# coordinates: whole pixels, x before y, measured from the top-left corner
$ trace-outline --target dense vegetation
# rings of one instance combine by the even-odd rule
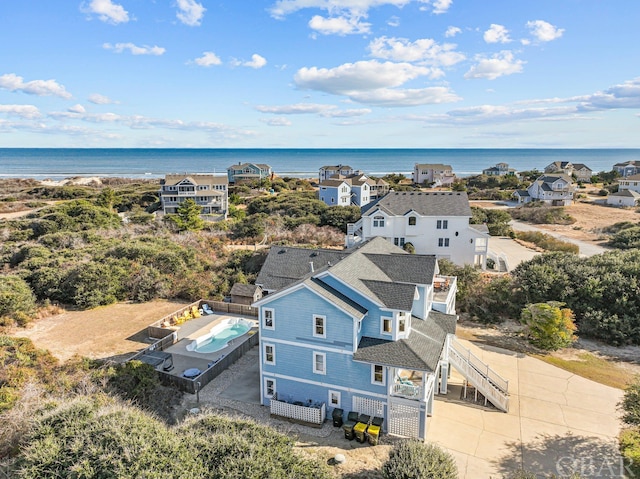
[[[634,381],[626,388],[625,393],[619,407],[622,413],[621,419],[628,427],[621,432],[620,437],[620,449],[631,477],[637,477],[640,473],[640,377],[636,377]]]
[[[414,440],[405,440],[397,443],[390,452],[388,460],[383,464],[382,471],[384,479],[420,479],[424,478],[435,479],[456,479],[458,475],[457,465],[453,456],[433,443],[425,443]]]
[[[304,458],[294,451],[291,439],[271,429],[249,421],[235,420],[220,416],[206,415],[188,420],[178,426],[169,427],[142,411],[104,396],[92,398],[80,398],[42,413],[20,440],[22,446],[12,467],[17,477],[38,479],[46,477],[94,477],[138,479],[142,477],[195,479],[202,478],[245,478],[249,479],[276,478],[331,478],[326,467],[315,460]]]

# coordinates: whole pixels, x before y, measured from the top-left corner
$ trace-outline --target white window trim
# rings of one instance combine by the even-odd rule
[[[382,335],[388,335],[393,336],[394,322],[392,317],[381,317],[380,320],[380,331]],[[389,320],[391,326],[389,331],[384,331],[384,326],[385,320]]]
[[[263,343],[263,363],[267,365],[275,365],[276,363],[276,349],[274,344],[270,343]],[[271,347],[272,349],[272,354],[273,360],[268,362],[267,357],[267,347]]]
[[[316,374],[326,375],[327,366],[326,363],[326,353],[322,353],[315,351],[314,351],[312,356],[313,362],[313,373]],[[316,367],[316,363],[317,365],[316,358],[318,357],[322,357],[322,360],[323,370],[318,370]]]
[[[326,331],[327,327],[326,320],[326,316],[322,315],[317,315],[313,314],[312,326],[313,330],[312,331],[313,337],[322,338],[326,338]],[[322,326],[323,334],[317,334],[316,329],[316,319],[322,319]]]
[[[371,367],[371,383],[374,385],[386,386],[385,370],[384,366],[380,365],[372,364]],[[382,367],[382,382],[379,382],[375,380],[375,370],[376,366]]]
[[[262,328],[266,330],[275,330],[275,310],[272,308],[263,308],[262,311]],[[272,325],[267,327],[266,323],[266,312],[271,312],[271,319]]]
[[[264,381],[263,385],[264,389],[264,397],[270,399],[274,397],[277,392],[277,383],[275,378],[265,377],[264,376]],[[268,382],[272,382],[273,386],[273,394],[270,395],[268,392]]]
[[[328,390],[328,405],[331,407],[337,408],[341,408],[341,393],[340,391],[332,390]],[[337,398],[337,402],[335,403],[332,402],[332,397],[334,394]]]

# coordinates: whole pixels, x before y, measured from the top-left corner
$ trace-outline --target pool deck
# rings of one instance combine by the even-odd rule
[[[211,315],[204,315],[198,318],[192,319],[182,324],[178,333],[179,341],[165,350],[168,353],[172,353],[174,368],[168,374],[179,376],[187,369],[192,368],[197,368],[203,371],[207,369],[209,363],[225,355],[234,348],[233,342],[228,346],[218,351],[209,353],[201,353],[187,350],[187,347],[191,342],[199,337],[209,333],[211,329],[225,319],[234,318],[241,318],[254,324],[254,327],[249,331],[257,331],[258,323],[256,319],[243,316],[224,313],[220,314],[215,313]],[[246,338],[249,333],[246,333],[236,339],[238,345]]]

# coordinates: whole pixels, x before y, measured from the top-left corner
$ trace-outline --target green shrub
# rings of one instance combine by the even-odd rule
[[[634,381],[626,388],[623,398],[618,407],[622,410],[623,414],[621,418],[623,422],[631,426],[635,426],[640,427],[640,377],[636,377]]]
[[[640,226],[634,226],[625,228],[614,234],[609,243],[612,247],[623,249],[635,249],[640,248]]]
[[[381,466],[384,479],[454,479],[458,477],[456,462],[451,455],[434,444],[420,442],[416,440],[405,440],[396,444],[390,452],[389,459]]]
[[[630,477],[638,477],[640,474],[640,428],[636,427],[634,428],[626,429],[621,432],[619,438],[620,451],[623,457],[625,465],[631,473]]]
[[[0,317],[8,317],[23,322],[35,313],[36,307],[35,297],[31,289],[25,280],[17,276],[8,276],[0,275]]]
[[[566,225],[575,223],[576,219],[567,214],[563,207],[556,207],[548,206],[541,202],[532,202],[520,207],[507,210],[515,220],[516,219],[538,224],[557,224]]]
[[[546,251],[557,251],[575,254],[579,254],[579,246],[569,242],[560,240],[548,234],[540,232],[532,231],[529,232],[521,231],[516,234],[517,238],[527,242],[532,243]]]
[[[527,326],[527,332],[531,342],[535,345],[543,349],[550,350],[556,350],[568,346],[574,342],[576,338],[574,334],[576,327],[573,321],[573,314],[571,310],[567,308],[562,308],[564,303],[551,301],[544,303],[531,304],[522,310],[521,317],[521,322]]]

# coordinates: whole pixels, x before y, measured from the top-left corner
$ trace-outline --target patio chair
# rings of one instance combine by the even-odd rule
[[[214,314],[213,310],[212,310],[208,304],[204,303],[202,306],[202,308],[205,314],[210,315]]]

